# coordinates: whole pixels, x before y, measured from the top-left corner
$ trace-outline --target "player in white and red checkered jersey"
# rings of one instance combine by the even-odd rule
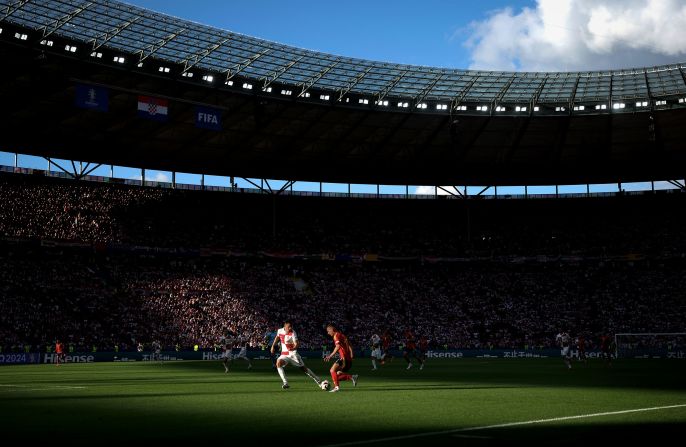
[[[282,389],[288,389],[289,385],[285,373],[284,367],[289,364],[298,368],[315,381],[319,387],[321,382],[318,376],[307,367],[299,354],[297,353],[298,341],[297,335],[293,329],[291,322],[285,321],[283,327],[277,331],[277,336],[274,340],[271,347],[271,353],[274,354],[277,340],[281,343],[281,354],[276,361],[277,371],[283,382]]]

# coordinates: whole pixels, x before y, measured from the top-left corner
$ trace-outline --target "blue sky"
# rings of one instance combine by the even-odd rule
[[[456,68],[538,70],[579,70],[639,66],[686,61],[686,41],[683,37],[686,26],[686,2],[681,0],[493,0],[468,1],[448,0],[400,0],[390,1],[264,0],[260,2],[217,0],[126,0],[132,4],[216,27],[314,50],[354,57],[393,62]],[[19,166],[46,169],[47,162],[37,157],[19,156]],[[139,178],[140,171],[115,166],[115,177]],[[145,179],[169,180],[171,173],[148,171]],[[199,175],[179,174],[176,181],[184,183],[199,183]],[[14,154],[0,152],[0,165],[14,165]],[[319,184],[299,182],[295,189],[319,191]],[[376,192],[376,186],[353,185],[352,192]],[[206,184],[227,185],[227,178],[207,177]],[[523,187],[498,189],[501,194],[523,194]],[[325,185],[323,190],[347,192],[347,185]],[[381,188],[382,193],[404,193],[405,187],[386,187]],[[530,188],[529,193],[554,193],[554,188]],[[590,189],[597,192],[617,190],[616,184]],[[560,192],[584,192],[586,187],[566,187]],[[109,167],[96,170],[94,175],[110,175]],[[431,188],[411,187],[411,191],[430,192]],[[647,188],[649,184],[630,186],[626,189]],[[249,187],[247,182],[238,180],[240,186]]]
[[[463,68],[470,65],[469,52],[464,44],[470,34],[470,23],[488,18],[490,12],[510,6],[518,11],[525,6],[535,6],[534,0],[483,0],[479,1],[429,0],[364,1],[358,0],[335,1],[321,0],[267,0],[258,2],[215,0],[127,0],[132,4],[229,30],[309,49],[348,56],[402,63]]]

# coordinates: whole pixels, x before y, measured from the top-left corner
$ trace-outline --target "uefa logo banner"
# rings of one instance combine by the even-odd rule
[[[75,100],[76,106],[86,109],[99,111],[103,112],[107,112],[109,107],[109,92],[107,88],[82,84],[76,84],[76,96]]]

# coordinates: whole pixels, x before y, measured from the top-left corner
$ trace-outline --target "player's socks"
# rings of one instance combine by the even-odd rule
[[[425,364],[423,361],[420,366],[420,370],[423,370]]]
[[[338,375],[338,380],[343,381],[353,380],[352,379],[353,375],[342,373]]]
[[[339,386],[339,376],[337,373],[337,372],[332,371],[331,374],[332,380],[334,384],[334,389],[337,389]]]
[[[335,386],[332,390],[328,391],[331,393],[335,392],[339,392],[340,390],[338,386]]]
[[[406,369],[408,370],[412,368],[413,364],[410,362],[409,362],[407,367]]]
[[[359,376],[360,375],[353,375],[352,374],[351,379],[353,383],[353,386],[357,387],[357,383]]]
[[[319,384],[320,382],[320,380],[318,376],[312,371],[308,368],[306,368],[305,373],[307,375],[315,381],[315,383]]]
[[[376,361],[377,360],[373,359],[372,360],[373,369],[376,370],[377,368]]]
[[[277,367],[277,371],[282,380],[284,384],[287,384],[287,380],[285,374],[284,368],[282,367]]]

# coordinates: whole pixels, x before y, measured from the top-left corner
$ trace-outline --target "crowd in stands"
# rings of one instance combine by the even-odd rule
[[[403,332],[408,328],[428,338],[434,348],[500,348],[531,349],[555,346],[555,334],[566,330],[575,336],[584,335],[592,349],[601,334],[623,332],[680,332],[686,325],[686,308],[682,298],[686,283],[681,266],[591,266],[429,265],[411,264],[399,266],[313,262],[293,264],[208,258],[149,257],[72,253],[48,248],[19,253],[14,248],[0,258],[0,337],[4,350],[38,349],[58,338],[80,350],[131,350],[139,341],[148,344],[157,339],[166,347],[212,349],[228,328],[245,337],[253,349],[262,349],[265,333],[280,326],[284,320],[292,320],[305,348],[317,349],[330,343],[323,326],[330,321],[341,325],[357,348],[367,348],[371,335],[389,331],[396,347],[404,343]]]
[[[686,283],[680,258],[686,249],[683,227],[686,217],[682,196],[545,201],[510,201],[469,204],[437,200],[384,200],[372,202],[353,199],[274,197],[236,193],[166,190],[2,175],[0,181],[0,345],[3,351],[46,349],[58,338],[78,350],[133,350],[138,343],[161,342],[164,347],[212,349],[228,328],[246,337],[251,348],[262,348],[265,333],[291,319],[305,347],[318,349],[330,342],[323,326],[334,321],[346,331],[355,347],[367,347],[371,334],[389,331],[396,347],[403,343],[402,333],[407,327],[428,338],[434,348],[538,348],[555,346],[555,335],[562,330],[585,336],[593,348],[599,335],[620,332],[681,332],[686,326],[686,309],[682,298]],[[20,242],[43,239],[171,247],[219,247],[250,251],[302,251],[308,253],[376,253],[398,256],[495,256],[503,254],[578,254],[591,256],[614,253],[670,254],[671,259],[620,263],[594,258],[594,262],[519,264],[483,261],[466,263],[290,261],[240,258],[164,256],[36,246]]]
[[[250,252],[285,252],[341,254],[377,254],[387,256],[444,256],[461,257],[513,255],[571,255],[602,256],[632,253],[679,256],[686,254],[686,233],[681,230],[686,222],[686,194],[554,200],[412,200],[340,199],[309,197],[292,197],[238,193],[175,190],[41,178],[3,173],[0,177],[0,237],[69,240],[97,243],[193,248],[212,247]]]

